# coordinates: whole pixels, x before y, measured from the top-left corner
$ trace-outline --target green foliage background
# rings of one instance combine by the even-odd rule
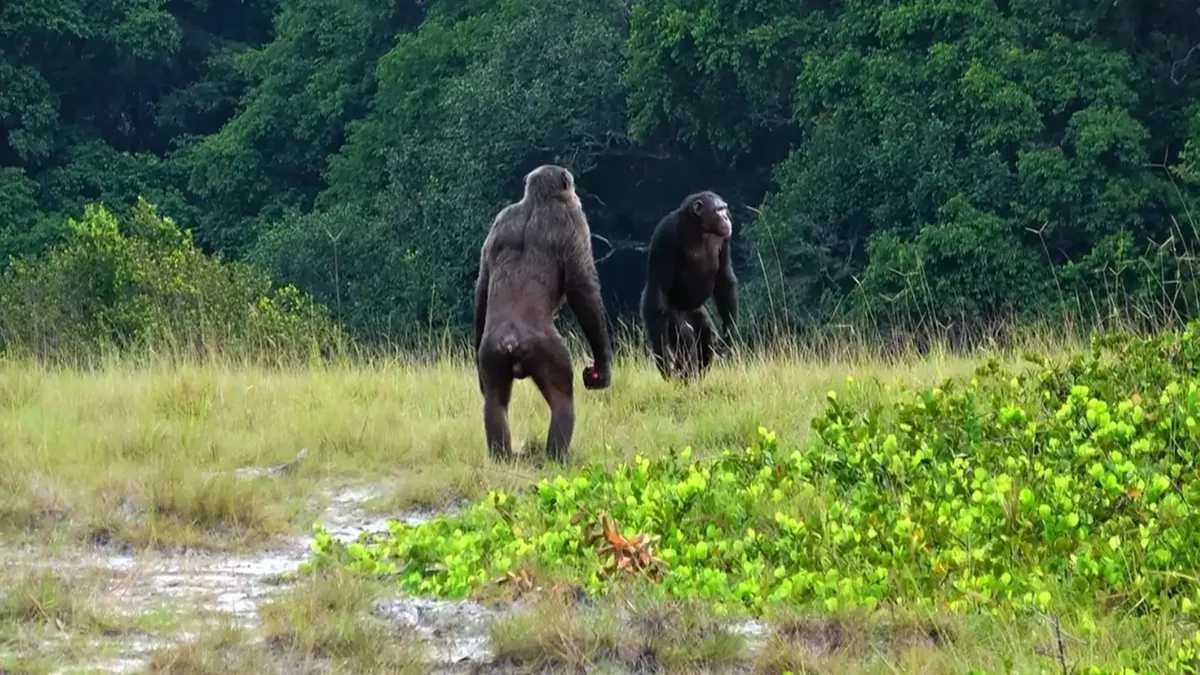
[[[432,331],[466,328],[478,249],[494,211],[519,196],[521,175],[541,162],[558,162],[574,170],[594,229],[606,299],[614,316],[632,315],[644,273],[644,245],[657,219],[691,191],[714,188],[732,203],[747,320],[792,328],[858,320],[888,328],[969,326],[1025,315],[1069,315],[1074,318],[1194,316],[1197,297],[1193,264],[1200,158],[1200,16],[1190,0],[810,0],[800,3],[775,0],[210,0],[7,0],[0,8],[0,256],[26,284],[50,278],[27,265],[61,265],[85,247],[71,219],[100,223],[95,201],[117,214],[150,205],[193,234],[200,251],[251,264],[321,303],[359,338],[405,342]],[[111,316],[93,326],[112,332]]]
[[[347,338],[321,305],[291,286],[273,288],[269,277],[251,265],[208,257],[193,245],[190,232],[182,230],[141,199],[123,219],[99,205],[88,205],[82,221],[68,220],[68,234],[47,254],[31,260],[17,259],[0,275],[0,345],[4,351],[51,361],[87,360],[100,354],[135,350],[168,350],[172,355],[221,356],[256,360],[267,354],[277,363],[325,354],[346,345]]]

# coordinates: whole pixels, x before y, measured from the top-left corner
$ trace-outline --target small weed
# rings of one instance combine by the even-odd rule
[[[634,668],[656,665],[666,673],[717,672],[728,672],[740,663],[746,655],[747,645],[745,638],[731,631],[727,622],[717,618],[704,606],[695,602],[653,599],[646,593],[625,602],[629,610],[628,618],[623,623],[620,652],[624,662]]]
[[[381,590],[380,585],[345,573],[334,572],[306,578],[301,584],[277,597],[263,607],[264,634],[268,642],[281,657],[291,662],[307,662],[314,658],[326,661],[336,671],[348,668],[360,673],[425,673],[426,657],[423,644],[412,634],[394,629],[372,614],[373,605]]]
[[[553,596],[541,597],[528,611],[496,619],[489,628],[492,649],[497,661],[531,672],[545,671],[593,672],[597,669],[612,668],[620,672],[662,672],[666,673],[725,672],[736,667],[744,657],[747,642],[697,606],[678,602],[646,601],[630,595],[586,605],[567,602]]]
[[[616,657],[619,641],[617,619],[613,611],[578,611],[556,600],[544,599],[529,612],[497,619],[489,627],[492,651],[498,661],[520,667],[528,672],[537,672],[547,668],[584,672]]]
[[[0,593],[0,625],[6,624],[42,627],[64,632],[77,633],[113,634],[126,631],[126,627],[113,617],[103,614],[93,607],[91,597],[95,591],[80,581],[69,581],[50,571],[44,570],[35,570],[5,584],[5,588]]]
[[[145,487],[146,510],[144,518],[127,524],[123,538],[154,546],[193,545],[214,538],[235,546],[250,546],[267,542],[274,536],[286,533],[291,528],[287,516],[280,506],[286,499],[278,483],[271,479],[243,480],[228,474],[220,474],[203,477],[188,476],[181,473],[166,473],[150,477]]]
[[[0,657],[0,674],[7,675],[8,673],[26,675],[48,675],[56,671],[56,665],[53,660],[47,657],[29,657],[5,655]]]
[[[147,670],[154,675],[224,675],[230,673],[264,675],[284,672],[277,663],[273,663],[261,646],[253,644],[253,635],[228,623],[222,623],[215,628],[205,631],[194,640],[169,648],[155,650],[151,655]]]
[[[7,661],[0,660],[4,667],[0,672],[41,672],[58,668],[67,663],[87,663],[102,653],[106,644],[139,632],[139,618],[100,610],[98,581],[90,576],[69,580],[49,570],[37,569],[14,576],[0,577],[0,652]]]

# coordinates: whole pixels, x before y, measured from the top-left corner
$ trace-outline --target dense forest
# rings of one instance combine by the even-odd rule
[[[793,328],[866,319],[877,325],[917,319],[949,326],[1064,311],[1084,316],[1155,311],[1194,317],[1200,289],[1193,265],[1200,191],[1200,5],[1191,0],[163,0],[5,0],[0,6],[0,252],[7,288],[0,288],[0,324],[10,337],[34,321],[67,320],[38,311],[61,297],[80,322],[104,313],[99,330],[119,331],[139,304],[112,309],[129,282],[188,286],[193,297],[212,298],[186,275],[231,275],[244,305],[304,304],[289,285],[327,309],[331,319],[362,339],[406,340],[418,332],[468,326],[479,248],[495,211],[520,196],[522,174],[540,163],[559,163],[573,170],[592,226],[606,302],[614,318],[632,318],[645,270],[644,246],[656,221],[690,192],[712,188],[731,203],[745,320]],[[215,273],[192,250],[233,271]]]

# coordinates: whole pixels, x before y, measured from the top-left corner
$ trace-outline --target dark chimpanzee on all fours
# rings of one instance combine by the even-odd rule
[[[505,207],[495,218],[481,250],[474,323],[479,384],[484,398],[485,433],[489,450],[494,457],[508,457],[512,449],[507,414],[514,379],[532,378],[552,411],[546,442],[547,455],[558,461],[565,460],[573,433],[574,421],[572,361],[566,343],[552,323],[565,300],[584,330],[596,365],[583,368],[583,386],[595,390],[611,384],[611,353],[606,318],[592,252],[590,228],[575,191],[574,176],[562,166],[542,165],[525,176],[523,200]]]
[[[710,366],[716,351],[716,330],[703,305],[712,296],[723,321],[724,339],[728,342],[733,338],[737,319],[737,281],[731,263],[731,243],[732,227],[726,202],[716,193],[705,191],[687,196],[677,209],[668,214],[657,224],[649,246],[646,283],[641,298],[641,316],[649,345],[660,373],[669,380],[679,374],[687,377],[702,375]]]

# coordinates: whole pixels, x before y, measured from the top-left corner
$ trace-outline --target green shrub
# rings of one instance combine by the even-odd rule
[[[277,358],[306,355],[342,344],[344,336],[322,307],[290,286],[273,289],[269,277],[250,266],[207,256],[193,245],[190,231],[180,229],[171,219],[158,214],[152,205],[142,199],[122,220],[98,203],[87,206],[82,220],[69,220],[66,240],[41,258],[13,260],[0,281],[0,347],[7,352],[47,358],[80,358],[112,350],[154,349],[194,355],[231,354]]]

